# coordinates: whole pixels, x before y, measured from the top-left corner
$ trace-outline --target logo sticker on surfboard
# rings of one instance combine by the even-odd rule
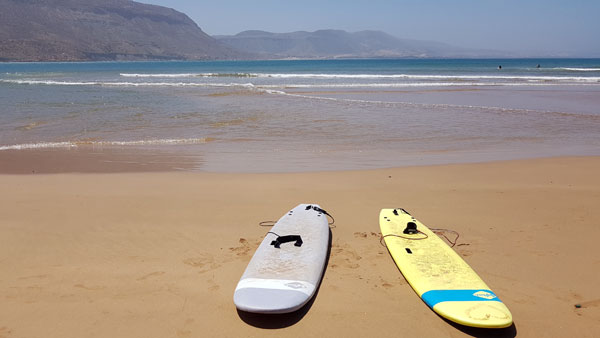
[[[285,286],[286,286],[293,289],[300,289],[308,287],[303,283],[301,282],[289,282],[291,283],[286,283]]]
[[[473,296],[486,299],[492,299],[497,298],[497,296],[491,293],[484,291],[478,291],[473,294]]]

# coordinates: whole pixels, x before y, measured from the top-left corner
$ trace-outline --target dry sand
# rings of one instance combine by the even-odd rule
[[[401,168],[363,171],[281,174],[141,173],[26,175],[0,175],[0,337],[128,337],[372,337],[463,337],[467,336],[524,337],[600,337],[600,158],[596,157],[523,160],[477,164]],[[468,329],[445,321],[432,312],[410,288],[379,241],[378,213],[384,207],[404,207],[429,227],[454,229],[461,234],[456,249],[510,308],[516,321],[513,327],[500,330]],[[234,288],[267,228],[258,226],[259,221],[275,220],[298,203],[318,203],[335,217],[330,255],[323,281],[315,300],[300,311],[290,315],[260,316],[238,313],[232,301]]]

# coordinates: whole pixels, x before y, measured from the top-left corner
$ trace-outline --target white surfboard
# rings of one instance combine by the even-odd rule
[[[298,310],[303,306],[314,296],[323,275],[329,243],[329,228],[326,214],[317,204],[300,204],[280,218],[267,234],[249,263],[234,292],[234,303],[239,310],[256,313],[288,313]]]

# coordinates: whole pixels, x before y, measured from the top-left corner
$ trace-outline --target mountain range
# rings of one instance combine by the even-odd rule
[[[228,36],[209,36],[185,14],[166,7],[138,3],[130,0],[0,0],[0,61],[90,61],[113,60],[202,60],[227,59],[330,58],[476,57],[509,56],[497,52],[462,48],[438,42],[401,39],[379,31],[363,31],[352,33],[340,30],[320,30],[313,32],[272,33],[263,31],[251,30]]]
[[[258,55],[265,58],[404,58],[408,57],[421,58],[480,57],[507,56],[500,52],[496,51],[469,49],[438,42],[397,38],[381,31],[361,31],[352,33],[341,30],[334,30],[330,29],[311,32],[300,31],[289,33],[274,33],[255,30],[251,30],[228,36],[214,36],[217,40],[235,49]]]

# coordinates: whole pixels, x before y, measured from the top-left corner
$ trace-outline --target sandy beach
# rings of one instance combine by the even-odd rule
[[[146,337],[371,337],[517,337],[598,337],[600,333],[599,249],[597,241],[600,236],[600,157],[561,157],[557,158],[355,171],[271,174],[241,174],[190,172],[146,172],[37,174],[18,165],[20,174],[0,174],[0,337]],[[461,234],[455,249],[512,310],[514,326],[499,330],[470,329],[449,323],[430,310],[408,285],[379,240],[378,216],[380,208],[403,207],[429,227],[453,229]],[[330,255],[322,284],[313,302],[295,314],[260,316],[237,312],[232,300],[234,288],[252,255],[268,229],[257,224],[262,221],[275,220],[299,203],[318,203],[335,217]]]

